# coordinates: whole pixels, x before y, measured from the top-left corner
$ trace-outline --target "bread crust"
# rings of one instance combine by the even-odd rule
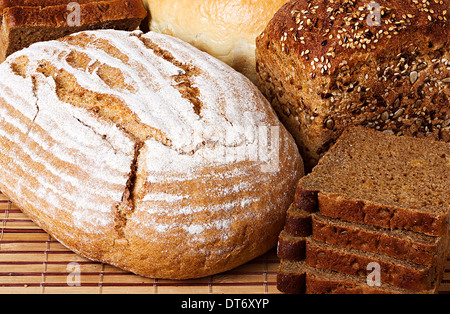
[[[396,206],[386,206],[367,201],[351,200],[347,199],[341,195],[330,193],[319,193],[320,210],[324,215],[335,218],[340,218],[349,221],[368,224],[383,227],[389,229],[397,229],[395,228],[410,230],[430,235],[439,236],[446,234],[448,229],[448,221],[449,213],[441,215],[437,213],[416,212],[409,209]]]
[[[280,263],[279,271],[277,275],[277,288],[284,293],[295,294],[386,294],[433,294],[437,293],[438,285],[429,290],[419,292],[402,289],[383,282],[381,286],[369,286],[363,278],[335,272],[327,270],[318,269],[307,265],[303,262],[293,262],[285,260]]]
[[[447,173],[448,165],[446,160],[450,146],[446,143],[424,139],[408,138],[399,137],[361,127],[355,127],[345,130],[338,141],[321,160],[312,173],[300,180],[297,190],[296,204],[309,203],[326,216],[343,219],[349,221],[368,224],[390,229],[404,229],[422,233],[433,236],[439,236],[446,235],[448,231],[449,212],[446,203],[447,196],[443,188],[448,178]],[[416,197],[421,191],[418,184],[419,180],[412,182],[416,177],[415,173],[423,173],[440,186],[435,188],[427,203],[419,204],[422,200]],[[374,187],[384,185],[382,190],[372,195],[372,190],[364,185],[360,194],[355,194],[339,181],[351,180],[354,175]],[[398,164],[391,174],[405,172],[401,175],[396,176],[396,180],[370,178],[366,171],[379,167],[372,174],[384,172],[390,164],[402,160],[406,161],[402,165]],[[399,198],[388,200],[390,188],[397,188]],[[407,191],[416,191],[407,197],[400,198],[403,187],[410,185]],[[315,197],[302,197],[306,190],[312,195],[317,192],[317,203]],[[382,150],[379,154],[374,153],[376,149]],[[408,158],[402,157],[403,154],[409,154]],[[407,149],[411,150],[407,153],[403,151]]]
[[[317,241],[335,245],[342,247],[351,248],[382,254],[401,259],[406,259],[422,265],[431,265],[436,262],[436,255],[446,249],[445,237],[432,237],[410,232],[401,232],[397,230],[392,231],[384,230],[361,224],[356,224],[348,223],[339,219],[332,219],[317,213],[312,215],[312,223],[313,227],[312,238]]]
[[[73,1],[70,0],[0,0],[0,12],[2,12],[6,8],[19,6],[24,7],[42,7],[51,6],[66,5]],[[76,2],[79,4],[83,4],[97,2],[102,2],[106,0],[80,0]]]
[[[299,210],[296,211],[302,214],[291,214],[294,212],[291,208],[287,213],[286,223],[283,232],[280,234],[278,244],[278,258],[294,261],[300,261],[305,259],[306,238],[310,236],[317,241],[342,247],[367,251],[401,259],[406,259],[418,264],[425,265],[431,265],[436,263],[437,255],[445,249],[447,244],[445,236],[437,237],[427,236],[421,233],[384,229],[378,228],[363,224],[346,222],[342,219],[334,219],[317,212],[312,214]]]
[[[255,39],[264,29],[275,13],[288,0],[261,0],[257,1],[241,0],[222,1],[218,0],[143,0],[151,15],[149,26],[151,30],[171,35],[178,37],[202,50],[207,52],[228,64],[248,77],[255,83],[257,82],[255,64]]]
[[[4,1],[0,3],[0,12],[2,12],[2,21],[0,31],[0,62],[4,61],[9,55],[36,42],[57,39],[76,32],[93,29],[111,28],[131,31],[137,29],[140,24],[147,14],[147,12],[140,0],[128,0],[124,1],[112,0],[101,1],[87,0],[75,2],[80,5],[80,25],[69,25],[68,20],[69,11],[67,5],[70,1],[65,1],[48,0],[44,1],[26,0],[20,1]]]
[[[449,68],[449,18],[450,6],[448,2],[417,4],[413,1],[379,1],[381,18],[381,25],[368,26],[367,17],[372,13],[367,9],[372,1],[366,0],[351,1],[341,0],[324,4],[320,0],[308,1],[292,0],[279,10],[257,41],[257,69],[260,88],[272,104],[283,122],[296,139],[309,172],[348,126],[359,125],[395,134],[431,138],[446,141],[450,141]]]
[[[292,202],[298,180],[304,173],[302,161],[292,136],[283,127],[269,104],[255,86],[243,76],[221,62],[180,40],[161,34],[104,30],[77,33],[59,40],[38,43],[13,55],[0,65],[0,72],[6,79],[0,83],[0,189],[42,228],[73,251],[90,259],[111,264],[140,275],[156,278],[183,279],[207,276],[231,269],[260,255],[274,247],[284,223],[286,210]],[[269,163],[278,156],[279,164]]]
[[[347,249],[341,245],[329,245],[324,242],[315,240],[315,233],[309,237],[293,237],[283,231],[280,236],[279,248],[278,250],[281,261],[277,271],[277,288],[281,291],[287,293],[339,293],[367,293],[371,294],[378,293],[435,293],[442,279],[443,271],[447,257],[448,237],[444,238],[445,243],[443,248],[437,252],[432,264],[428,265],[417,264],[406,259],[406,257],[393,258],[381,253],[377,254],[355,249]],[[369,273],[367,265],[374,262],[380,265],[382,288],[370,287],[364,279]],[[315,230],[319,238],[323,235],[321,231]],[[327,271],[335,275],[323,276]],[[298,265],[293,268],[285,265],[289,264]]]
[[[312,229],[311,212],[307,212],[303,210],[298,209],[292,204],[287,212],[285,227],[285,231],[289,234],[293,236],[300,237],[306,237],[311,235]]]
[[[405,260],[390,258],[383,255],[371,253],[353,249],[347,249],[315,241],[309,238],[306,247],[306,256],[305,263],[311,266],[323,269],[327,269],[351,275],[365,277],[371,272],[366,269],[369,264],[375,262],[380,266],[381,281],[392,284],[403,289],[415,291],[421,291],[430,290],[436,285],[436,278],[440,278],[440,274],[447,257],[447,251],[440,251],[435,264],[427,266],[418,265]]]

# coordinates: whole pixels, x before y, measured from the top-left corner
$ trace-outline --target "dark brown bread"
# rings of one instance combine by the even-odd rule
[[[367,277],[370,273],[367,269],[370,263],[377,263],[380,267],[381,282],[385,282],[407,290],[418,291],[431,290],[436,284],[436,279],[441,277],[445,262],[447,258],[447,250],[439,252],[436,263],[430,266],[420,265],[409,261],[392,258],[385,255],[379,254],[353,249],[349,249],[332,245],[317,241],[308,238],[306,248],[306,257],[305,262],[310,266],[323,269],[327,269],[346,274],[357,276]]]
[[[147,12],[140,0],[107,0],[103,1],[93,0],[88,0],[76,1],[80,6],[80,24],[73,26],[68,23],[69,12],[67,4],[73,1],[63,0],[46,0],[42,1],[34,0],[21,0],[17,1],[0,1],[0,9],[2,13],[2,19],[0,33],[0,62],[4,61],[10,54],[27,47],[36,42],[56,39],[79,31],[108,28],[122,30],[135,30],[146,16]]]
[[[290,261],[303,261],[306,257],[306,253],[307,237],[293,236],[284,230],[280,233],[279,237],[277,249],[277,255],[280,259]]]
[[[285,227],[279,238],[278,255],[282,261],[278,273],[277,281],[280,291],[292,293],[427,293],[435,291],[443,273],[444,264],[448,253],[449,213],[449,197],[448,193],[450,144],[430,140],[396,136],[360,127],[354,127],[345,131],[337,142],[326,154],[312,172],[300,180],[294,200],[288,212]],[[367,265],[375,261],[380,267],[382,282],[400,288],[389,292],[360,284],[368,273]],[[323,270],[332,274],[324,276]]]
[[[283,260],[280,264],[277,276],[277,288],[284,293],[295,294],[305,293],[310,294],[418,294],[433,294],[437,292],[438,284],[429,290],[417,292],[399,288],[388,283],[382,282],[380,286],[369,286],[366,279],[362,277],[349,275],[328,270],[321,269],[309,266],[303,262],[294,262]],[[436,284],[439,281],[435,280]]]
[[[300,180],[297,191],[309,191],[317,196],[318,209],[324,216],[391,229],[403,229],[434,236],[446,235],[449,228],[450,202],[450,143],[407,137],[401,137],[361,127],[347,129],[337,142],[321,160],[311,173]]]
[[[257,70],[260,88],[275,108],[280,118],[296,139],[309,171],[337,139],[345,128],[352,125],[359,125],[396,134],[421,137],[425,136],[450,142],[450,112],[449,97],[450,67],[449,37],[450,1],[428,1],[380,0],[378,9],[373,7],[375,2],[371,0],[341,0],[331,1],[313,0],[309,1],[293,0],[280,9],[257,40]],[[379,11],[380,23],[371,19],[376,16]]]
[[[277,254],[280,259],[284,259],[292,261],[300,261],[306,259],[306,240],[312,233],[312,213],[296,207],[295,201],[289,208],[286,214],[286,222],[283,231],[280,233],[277,248]],[[298,197],[298,190],[295,198],[300,199],[307,198],[307,194],[302,197]],[[314,206],[309,209],[313,210]]]
[[[400,230],[391,230],[355,223],[350,223],[337,219],[330,218],[319,214],[312,214],[312,236],[314,240],[348,248],[352,248],[385,255],[396,258],[409,260],[415,263],[423,265],[433,265],[436,261],[436,256],[446,248],[446,237],[434,237],[412,232]]]
[[[289,208],[286,215],[286,221],[284,229],[287,233],[293,236],[300,237],[306,237],[311,235],[312,231],[312,226],[311,213],[298,208],[293,204]]]
[[[306,255],[306,239],[310,236],[316,241],[335,245],[346,248],[351,248],[380,254],[395,258],[408,260],[417,264],[424,265],[432,265],[436,263],[438,254],[446,250],[448,237],[444,236],[436,237],[409,231],[399,230],[390,230],[378,227],[356,223],[352,223],[327,217],[319,213],[315,213],[311,214],[301,210],[295,209],[291,206],[287,213],[287,218],[285,227],[279,236],[278,247],[278,258],[292,261],[300,261],[305,259]]]
[[[444,246],[436,255],[433,261],[430,265],[421,265],[402,258],[394,258],[384,254],[379,254],[356,249],[351,249],[314,240],[314,237],[293,237],[284,231],[280,234],[278,250],[278,255],[283,262],[300,262],[304,261],[309,266],[355,276],[366,277],[370,272],[367,268],[370,263],[376,263],[380,266],[381,282],[386,283],[404,289],[417,292],[433,289],[436,285],[436,280],[440,281],[448,253],[447,246],[447,237],[445,237]],[[305,281],[301,272],[296,275],[292,274],[279,277],[281,281],[289,282],[292,281]],[[282,266],[278,271],[282,273]],[[286,277],[293,277],[288,279]]]

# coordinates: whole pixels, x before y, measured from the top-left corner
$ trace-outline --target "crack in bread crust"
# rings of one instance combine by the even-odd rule
[[[123,239],[126,241],[126,236],[125,229],[128,219],[133,213],[135,209],[134,189],[136,181],[137,163],[141,148],[146,140],[153,139],[164,145],[170,146],[170,140],[161,132],[140,122],[138,117],[131,111],[121,99],[107,95],[99,95],[81,87],[77,82],[74,76],[63,69],[57,70],[49,63],[43,60],[37,70],[45,76],[54,78],[56,86],[56,92],[61,101],[69,103],[76,107],[80,107],[92,112],[97,116],[116,125],[124,132],[133,138],[135,142],[135,149],[133,162],[130,166],[130,171],[128,179],[121,202],[116,205],[115,210],[115,229],[119,237],[114,242]],[[116,151],[113,145],[104,134],[102,138]],[[90,126],[78,119],[78,121],[95,132]],[[111,107],[113,107],[112,113],[110,114]]]
[[[127,105],[123,100],[116,96],[96,93],[81,86],[77,81],[75,75],[62,68],[58,68],[49,61],[41,60],[36,71],[47,78],[52,78],[55,84],[56,93],[59,99],[76,107],[85,109],[102,119],[115,125],[133,139],[135,143],[135,150],[133,162],[130,166],[130,171],[121,202],[115,205],[115,228],[118,237],[114,241],[114,245],[126,245],[127,239],[125,230],[128,220],[135,210],[136,198],[135,200],[138,161],[141,150],[147,140],[152,139],[172,149],[176,150],[179,155],[191,155],[206,145],[203,143],[193,151],[185,152],[172,146],[171,140],[159,130],[141,122],[139,118]],[[94,42],[98,49],[102,50],[123,63],[129,65],[130,59],[110,43],[100,38],[94,38],[83,34],[69,37],[65,40],[70,44],[71,49],[69,53],[63,53],[61,56],[70,67],[91,73],[96,73],[102,81],[112,89],[125,92],[136,93],[137,89],[126,83],[121,70],[110,65],[91,58],[85,53],[76,48],[85,48]],[[172,79],[176,82],[172,86],[180,92],[181,96],[193,104],[193,110],[201,119],[201,109],[203,105],[199,98],[200,90],[192,84],[191,78],[202,73],[202,70],[195,66],[178,61],[170,52],[163,49],[149,39],[136,34],[131,34],[141,40],[145,47],[153,51],[156,55],[180,68],[179,73]],[[29,60],[19,59],[10,66],[15,73],[25,78],[27,74]],[[115,152],[116,149],[106,136],[99,134]],[[87,124],[77,119],[83,125],[89,128],[94,132],[98,133]],[[36,80],[34,75],[31,80],[36,87]]]
[[[26,134],[27,136],[27,138],[33,127],[34,123],[36,120],[40,110],[39,111],[39,106],[38,104],[39,100],[37,94],[37,80],[36,76],[32,76],[31,79],[33,86],[33,95],[36,100],[35,102],[36,110],[37,110],[35,115],[29,128]]]
[[[197,67],[191,64],[186,64],[179,61],[168,51],[162,48],[155,43],[150,39],[142,36],[142,34],[132,34],[141,40],[146,48],[150,49],[158,56],[171,63],[182,70],[179,74],[173,77],[176,83],[176,84],[171,85],[179,91],[182,97],[186,99],[192,103],[195,112],[201,119],[201,112],[203,104],[199,97],[200,93],[199,89],[193,85],[191,78],[201,74],[203,71]]]
[[[118,234],[119,238],[118,240],[122,239],[126,240],[127,238],[125,230],[128,220],[134,212],[136,207],[136,203],[135,190],[137,178],[137,172],[138,160],[143,144],[141,143],[136,143],[135,148],[135,153],[133,161],[131,167],[131,171],[128,180],[126,184],[126,188],[122,198],[121,203],[117,204],[116,209],[115,228]]]
[[[288,205],[292,200],[296,184],[303,173],[303,163],[293,140],[282,126],[269,104],[254,85],[232,69],[181,41],[155,33],[144,34],[105,30],[80,33],[58,41],[39,43],[9,59],[0,68],[7,78],[0,92],[7,106],[14,107],[14,113],[3,110],[2,133],[13,140],[10,130],[20,129],[20,145],[27,130],[33,124],[26,147],[16,154],[5,139],[0,145],[0,154],[17,162],[0,162],[0,185],[42,228],[76,253],[148,277],[178,279],[201,277],[231,269],[260,255],[275,245]],[[277,169],[264,171],[266,153],[271,156],[279,149],[280,163]],[[274,135],[266,141],[258,137],[266,136],[270,126],[279,129],[280,142]],[[11,170],[24,178],[23,183],[14,182]],[[34,74],[38,84],[33,95],[31,78]],[[22,86],[23,96],[7,89]],[[39,97],[39,115],[36,114],[34,94]],[[18,59],[22,54],[30,59],[26,65]]]
[[[63,69],[57,69],[47,61],[42,60],[37,71],[48,77],[52,77],[56,85],[56,92],[61,101],[72,104],[73,106],[83,108],[94,113],[98,117],[111,122],[120,127],[122,130],[131,135],[139,142],[143,142],[150,138],[152,138],[166,146],[170,146],[172,142],[162,132],[152,127],[142,123],[137,115],[130,110],[123,100],[116,96],[105,94],[99,94],[84,88],[78,84],[75,76]]]
[[[133,162],[130,166],[130,171],[129,176],[121,202],[115,206],[115,229],[119,238],[115,240],[126,239],[126,235],[124,231],[128,218],[134,211],[135,206],[134,189],[136,178],[137,162],[140,150],[145,140],[153,138],[165,145],[170,145],[170,141],[160,132],[139,122],[139,118],[129,110],[126,106],[120,99],[106,95],[104,99],[83,88],[77,84],[74,76],[63,69],[58,70],[49,62],[42,60],[36,71],[44,76],[53,78],[56,86],[56,92],[61,101],[72,104],[73,106],[83,108],[93,113],[108,122],[115,124],[124,132],[133,138],[135,142],[135,150]],[[66,59],[72,67],[86,70],[91,61],[87,55],[83,55],[73,50]],[[27,134],[27,139],[39,114],[39,99],[37,95],[38,83],[38,74],[34,74],[30,76],[33,86],[33,90],[37,111],[29,127]],[[26,57],[11,64],[11,68],[15,74],[27,79],[27,71],[28,61]],[[117,148],[111,143],[106,135],[100,134],[93,128],[85,122],[76,117],[72,117],[81,124],[90,129],[99,136],[117,153]],[[121,121],[114,119],[113,116],[108,114],[108,107],[112,106],[123,113],[120,114]],[[89,70],[93,71],[107,65],[103,65],[96,61]],[[121,88],[125,85],[119,86],[108,84],[112,88],[118,87]],[[131,88],[126,88],[130,91],[135,91]],[[130,118],[125,119],[126,115]]]
[[[41,60],[36,71],[47,78],[52,78],[55,84],[56,94],[61,101],[87,110],[96,116],[119,127],[122,131],[132,137],[135,142],[135,152],[128,179],[121,202],[115,206],[115,229],[119,238],[114,241],[115,245],[123,240],[127,241],[125,229],[128,221],[135,209],[135,190],[138,158],[146,140],[152,139],[170,148],[174,149],[169,138],[160,131],[141,122],[139,118],[127,105],[123,100],[116,96],[105,94],[99,94],[82,87],[77,81],[75,75],[62,68],[59,69],[49,61]],[[85,48],[94,41],[97,48],[106,52],[123,63],[129,65],[129,58],[108,42],[100,38],[93,39],[89,36],[81,35],[69,37],[65,40],[70,43],[71,49],[69,53],[61,56],[67,63],[72,68],[97,74],[101,80],[112,89],[136,93],[136,88],[124,82],[124,77],[121,70],[98,60],[94,60],[85,53],[78,51],[76,47]],[[194,112],[201,118],[201,109],[203,104],[199,98],[200,90],[192,85],[191,78],[202,73],[201,69],[189,64],[185,64],[177,60],[170,52],[163,49],[149,39],[133,34],[142,41],[146,48],[151,49],[156,55],[180,68],[179,74],[173,77],[175,82],[172,86],[180,92],[181,96],[192,103]],[[11,66],[14,73],[26,78],[27,74],[29,61],[27,57],[20,57]],[[206,145],[202,144],[193,151],[186,152],[175,149],[181,155],[191,155]],[[106,136],[99,134],[115,152],[116,149]],[[76,118],[81,124],[98,134],[94,129],[84,122]],[[36,75],[31,77],[35,89],[37,88]],[[30,132],[39,112],[39,108],[30,128]]]

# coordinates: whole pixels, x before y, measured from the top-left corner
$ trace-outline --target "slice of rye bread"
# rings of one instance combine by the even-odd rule
[[[421,265],[432,265],[436,263],[437,257],[447,246],[448,237],[443,236],[437,237],[429,236],[409,231],[399,230],[391,230],[354,223],[345,222],[340,220],[326,217],[318,213],[310,214],[300,210],[289,210],[287,214],[287,225],[291,228],[286,228],[279,234],[278,249],[278,258],[294,261],[304,260],[306,253],[306,238],[310,235],[314,240],[343,247],[356,249],[381,254],[395,258],[408,260]],[[299,229],[295,230],[295,225],[301,226]],[[308,222],[312,223],[312,228],[308,226]]]
[[[299,261],[305,259],[306,249],[306,240],[312,233],[312,213],[301,209],[296,208],[294,204],[292,204],[287,211],[284,229],[281,232],[278,239],[277,251],[277,255],[280,259],[284,259],[292,261]]]
[[[336,143],[324,156],[310,174],[302,178],[299,183],[294,203],[295,207],[311,211],[318,210],[325,216],[392,229],[404,229],[435,236],[446,235],[449,229],[450,205],[450,143],[393,135],[361,127],[354,127],[346,130]]]
[[[423,265],[415,263],[405,259],[391,257],[384,254],[369,252],[361,250],[342,247],[321,242],[313,239],[314,235],[309,237],[295,237],[283,230],[279,236],[278,249],[278,257],[283,261],[299,262],[304,261],[310,266],[322,269],[326,269],[346,274],[357,276],[367,276],[370,272],[367,268],[370,263],[376,263],[380,266],[381,279],[382,281],[404,289],[415,291],[430,290],[435,283],[436,278],[441,279],[448,253],[448,237],[444,236],[443,247],[437,253],[434,259],[434,263],[429,265]]]
[[[430,236],[410,231],[402,230],[393,230],[362,224],[348,222],[324,216],[318,212],[314,213],[310,213],[304,210],[298,209],[292,204],[286,213],[286,221],[284,229],[279,235],[278,248],[278,257],[284,259],[295,261],[304,260],[306,247],[305,241],[306,237],[311,236],[315,240],[344,247],[357,249],[385,255],[396,258],[409,260],[415,263],[423,265],[430,265],[434,264],[439,253],[447,246],[448,236]]]
[[[435,284],[431,290],[413,291],[400,288],[381,281],[379,286],[375,285],[369,285],[367,278],[340,273],[328,270],[321,269],[307,265],[304,261],[293,262],[293,261],[282,260],[278,268],[277,277],[277,287],[279,291],[291,294],[384,294],[432,294],[437,293],[439,285],[438,277],[434,280]]]
[[[374,269],[368,266],[375,265],[379,267],[381,281],[407,290],[418,291],[430,290],[436,285],[436,279],[440,281],[445,265],[447,258],[447,250],[439,253],[436,263],[432,265],[419,265],[407,260],[396,259],[385,255],[353,249],[344,248],[337,246],[324,243],[307,238],[306,245],[306,255],[305,262],[307,265],[322,269],[326,269],[350,275],[366,278]]]
[[[443,236],[435,237],[409,231],[401,230],[392,230],[356,223],[351,223],[336,219],[331,218],[324,216],[318,213],[312,214],[312,237],[314,240],[343,247],[357,249],[370,252],[377,253],[400,259],[405,259],[421,265],[433,265],[436,261],[438,254],[444,250],[447,245],[447,241],[448,237]]]
[[[148,13],[140,0],[82,0],[73,2],[79,4],[80,24],[72,24],[77,20],[68,15],[74,12],[74,7],[67,7],[72,1],[66,0],[22,0],[14,1],[0,0],[0,6],[2,17],[0,32],[0,62],[4,61],[10,54],[27,47],[36,42],[57,39],[73,33],[86,30],[103,29],[136,30]]]
[[[355,267],[359,264],[375,262],[379,263],[381,271],[386,273],[393,281],[402,287],[418,289],[422,286],[427,286],[431,287],[423,291],[419,290],[416,292],[429,293],[442,277],[444,265],[448,251],[448,236],[437,237],[429,236],[409,231],[391,230],[353,223],[344,222],[337,219],[331,219],[318,213],[314,213],[299,209],[293,203],[287,212],[285,228],[279,236],[278,249],[278,256],[283,263],[293,262],[300,263],[307,259],[314,265],[314,255],[324,259],[318,262],[335,266],[324,266],[331,269],[343,271],[339,267],[345,268],[349,265]],[[318,235],[321,239],[333,237],[333,231],[336,235],[338,244],[346,243],[344,239],[357,238],[356,242],[347,244],[361,248],[373,248],[380,247],[374,239],[378,238],[380,243],[399,248],[407,254],[398,258],[390,258],[384,254],[369,253],[359,250],[340,250],[339,246],[328,245],[329,252],[317,252],[317,246],[313,245],[320,242],[311,239]],[[379,291],[359,285],[352,280],[343,285],[338,278],[331,279],[323,276],[309,276],[310,283],[309,290],[324,292],[324,287],[331,287],[329,293],[379,293]],[[287,273],[280,266],[278,270],[277,282],[282,292],[293,293],[298,293],[299,282],[306,282],[305,273]],[[308,206],[309,200],[307,192],[297,198],[307,208],[313,212],[315,206]],[[434,262],[432,265],[424,266],[402,259],[411,257],[416,261]],[[354,275],[364,275],[366,268],[356,269],[351,268]],[[393,251],[389,248],[380,248],[388,253]],[[323,230],[323,226],[326,222],[330,226]],[[353,233],[349,238],[345,237],[347,232]],[[325,259],[327,254],[333,263]],[[317,228],[317,222],[322,227]],[[391,278],[397,276],[397,281]],[[408,251],[408,245],[412,248]],[[365,245],[366,240],[370,243]],[[339,276],[344,275],[336,272]],[[405,293],[398,291],[394,293]],[[382,280],[386,280],[385,275]]]

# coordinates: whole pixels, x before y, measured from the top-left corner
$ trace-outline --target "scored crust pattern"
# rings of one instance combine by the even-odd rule
[[[284,220],[284,213],[293,198],[296,183],[303,174],[303,165],[293,139],[281,125],[267,101],[247,79],[224,64],[176,39],[153,33],[109,31],[81,32],[57,41],[39,43],[11,56],[0,68],[4,80],[0,85],[0,188],[39,225],[75,252],[92,259],[110,263],[145,276],[182,279],[203,276],[229,269],[261,254],[274,245]],[[279,149],[280,162],[276,171],[262,172],[261,167],[268,161],[250,154],[260,151],[254,126],[276,127],[280,130]],[[267,146],[275,147],[273,138]]]

